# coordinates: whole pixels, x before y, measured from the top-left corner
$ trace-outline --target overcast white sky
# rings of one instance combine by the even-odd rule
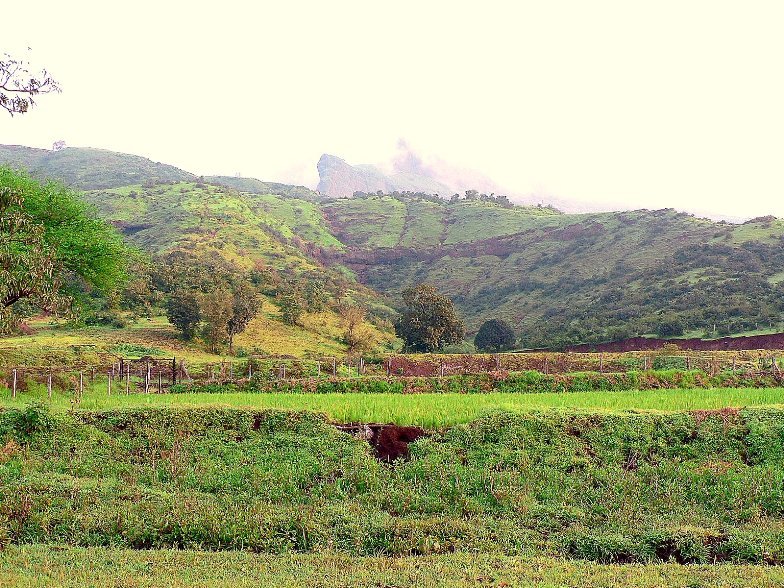
[[[573,2],[345,1],[203,2],[136,1],[131,3],[29,0],[4,6],[0,48],[45,67],[62,83],[63,94],[42,97],[37,108],[23,117],[0,116],[0,142],[48,147],[59,138],[74,146],[92,146],[139,154],[202,174],[225,173],[316,185],[316,160],[325,151],[355,163],[379,163],[392,157],[401,138],[420,153],[480,171],[515,193],[551,195],[582,203],[654,208],[664,207],[745,218],[766,214],[784,215],[784,2],[663,1]]]

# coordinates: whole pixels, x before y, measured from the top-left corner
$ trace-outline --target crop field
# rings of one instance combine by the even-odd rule
[[[62,410],[72,409],[99,410],[118,408],[213,407],[228,407],[259,410],[272,409],[320,412],[335,422],[390,423],[428,427],[445,427],[468,422],[492,411],[501,410],[519,413],[552,409],[592,412],[623,411],[687,411],[784,405],[784,388],[639,390],[611,392],[531,393],[452,394],[340,393],[329,394],[221,392],[219,387],[213,393],[153,394],[115,394],[108,396],[104,385],[96,385],[86,389],[78,403],[72,394],[54,392],[50,401],[43,386],[34,387],[12,399],[8,391],[0,392],[0,406],[21,408],[34,401]]]

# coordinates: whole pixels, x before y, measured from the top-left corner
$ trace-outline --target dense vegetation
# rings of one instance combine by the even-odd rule
[[[0,534],[3,544],[44,543],[142,548],[239,549],[263,553],[338,551],[356,555],[427,555],[456,551],[507,554],[550,554],[602,562],[689,562],[782,563],[784,556],[782,497],[784,436],[780,411],[769,409],[660,415],[621,414],[496,413],[412,443],[410,460],[389,466],[375,461],[366,442],[350,437],[312,414],[231,410],[138,410],[50,413],[39,407],[0,411],[0,436],[2,440]]]
[[[94,210],[82,201],[78,194],[55,182],[42,183],[7,167],[0,167],[0,333],[11,323],[22,305],[49,311],[67,311],[72,306],[76,292],[93,289],[108,295],[118,290],[127,280],[127,261],[133,254],[116,231],[104,221],[98,218]]]

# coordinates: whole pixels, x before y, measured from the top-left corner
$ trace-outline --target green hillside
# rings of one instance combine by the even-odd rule
[[[280,270],[313,270],[319,265],[301,250],[305,244],[328,248],[342,248],[342,244],[330,233],[316,204],[308,201],[277,196],[242,193],[227,187],[195,182],[133,186],[85,192],[85,198],[97,207],[101,216],[118,226],[132,243],[151,253],[157,254],[180,250],[219,254],[223,258],[250,269],[257,260],[263,260],[270,266]]]
[[[229,176],[205,176],[204,181],[211,183],[223,185],[244,192],[259,194],[271,194],[313,201],[321,199],[318,193],[306,187],[273,182],[267,182],[252,178]]]
[[[784,313],[784,291],[782,278],[784,222],[766,217],[740,225],[719,223],[670,210],[579,214],[562,214],[550,208],[502,206],[495,202],[461,200],[455,203],[420,197],[397,195],[334,200],[324,205],[325,214],[334,231],[351,249],[343,258],[370,287],[395,295],[407,285],[422,281],[432,283],[455,300],[474,332],[486,318],[501,316],[511,321],[522,334],[524,345],[539,346],[568,342],[594,341],[655,332],[666,322],[681,330],[722,334],[775,327]]]
[[[59,180],[72,187],[84,189],[99,189],[116,187],[148,182],[175,181],[186,181],[194,179],[194,175],[170,165],[155,162],[143,157],[101,149],[70,147],[55,151],[10,145],[0,145],[0,163],[27,170],[36,177]]]

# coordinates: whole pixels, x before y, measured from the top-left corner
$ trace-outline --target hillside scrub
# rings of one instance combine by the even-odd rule
[[[238,549],[261,553],[340,552],[355,555],[426,555],[457,551],[520,555],[543,554],[603,562],[752,563],[784,563],[784,411],[771,409],[708,411],[672,414],[494,413],[410,444],[410,459],[387,465],[377,462],[366,442],[338,431],[317,414],[223,409],[81,411],[52,414],[40,406],[0,410],[0,541],[5,544],[49,543],[137,548]]]

